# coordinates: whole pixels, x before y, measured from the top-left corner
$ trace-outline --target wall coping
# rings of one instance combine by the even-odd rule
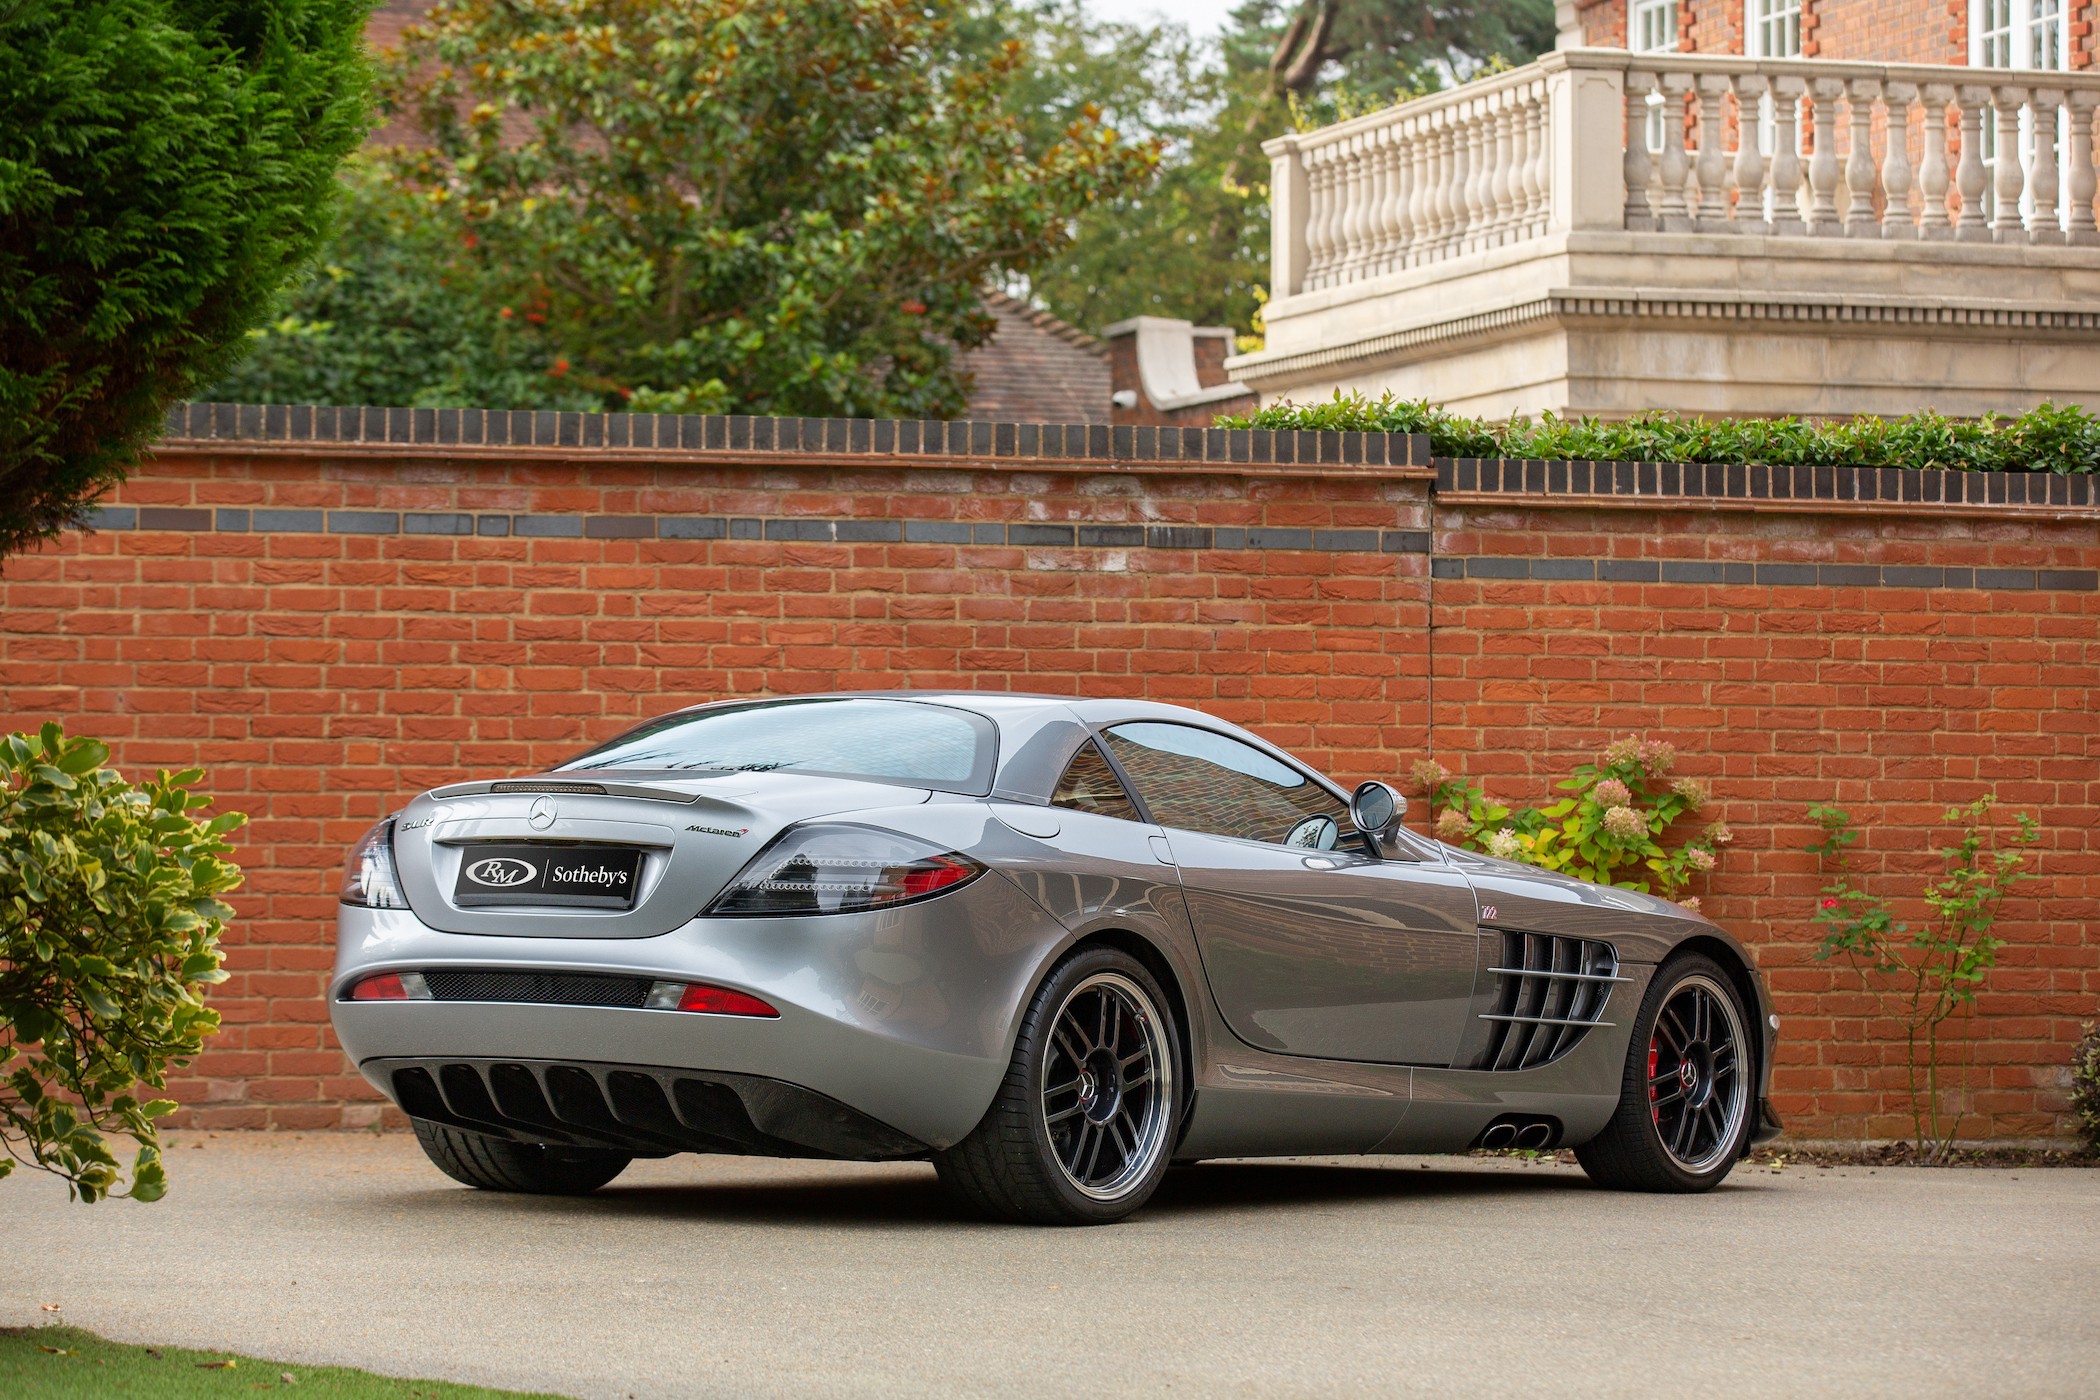
[[[926,467],[963,470],[1125,472],[1423,480],[1440,505],[1652,510],[1691,504],[1718,510],[2073,520],[2100,520],[2100,487],[2091,475],[1866,467],[1432,457],[1427,434],[921,420],[834,419],[192,403],[173,406],[156,453],[177,456],[234,452],[367,461],[551,461],[749,465]]]

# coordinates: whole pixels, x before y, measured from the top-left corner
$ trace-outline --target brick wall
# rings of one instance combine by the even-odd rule
[[[110,739],[122,767],[206,765],[223,803],[252,812],[218,1040],[176,1089],[197,1125],[315,1127],[371,1122],[379,1107],[333,1046],[321,1000],[341,850],[373,819],[435,782],[546,765],[640,717],[702,698],[858,686],[968,686],[1143,696],[1197,705],[1295,748],[1345,781],[1396,774],[1425,751],[1525,802],[1613,735],[1670,737],[1737,833],[1705,907],[1759,951],[1786,1023],[1777,1102],[1800,1135],[1895,1136],[1907,1131],[1887,1037],[1849,975],[1810,960],[1806,805],[1834,796],[1863,819],[1869,869],[1923,870],[1941,807],[1990,789],[2044,817],[2043,884],[2006,910],[2006,969],[1983,1000],[1974,1135],[2060,1136],[2064,1073],[2078,1020],[2100,1005],[2100,835],[2100,513],[2081,479],[1427,461],[1419,438],[956,424],[197,409],[107,506],[100,531],[9,561],[0,579],[0,726],[52,719]]]
[[[1966,64],[1972,0],[1802,0],[1802,56],[1827,60],[1927,64]],[[1745,51],[1746,0],[1684,0],[1677,9],[1681,51],[1741,54]],[[1597,0],[1578,7],[1588,45],[1625,47],[1629,0]],[[2088,69],[2095,59],[2095,22],[2100,19],[2100,0],[2063,0],[2069,12],[2069,68]]]

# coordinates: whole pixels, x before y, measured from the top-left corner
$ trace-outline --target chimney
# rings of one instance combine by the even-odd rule
[[[1208,428],[1219,415],[1253,410],[1260,403],[1253,389],[1228,379],[1223,362],[1234,346],[1230,327],[1196,327],[1186,320],[1141,316],[1112,324],[1102,333],[1110,352],[1113,423]]]

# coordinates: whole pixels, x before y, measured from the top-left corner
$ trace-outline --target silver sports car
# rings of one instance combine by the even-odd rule
[[[984,1213],[1037,1222],[1109,1222],[1142,1206],[1171,1164],[1208,1158],[1569,1146],[1598,1183],[1648,1191],[1702,1191],[1780,1127],[1764,1097],[1777,1025],[1749,956],[1726,932],[1679,905],[1449,848],[1403,828],[1404,798],[1377,781],[1349,793],[1254,734],[1167,704],[976,693],[865,693],[701,705],[652,720],[540,776],[456,784],[427,792],[368,832],[348,859],[330,1004],[338,1035],[366,1077],[404,1110],[437,1167],[478,1188],[571,1194],[604,1185],[636,1157],[702,1152],[857,1159],[930,1159],[949,1188]]]

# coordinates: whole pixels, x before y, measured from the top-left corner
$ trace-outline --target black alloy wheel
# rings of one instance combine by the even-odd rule
[[[1741,1000],[1727,972],[1709,957],[1694,954],[1676,958],[1658,970],[1635,1020],[1618,1105],[1611,1120],[1597,1137],[1575,1149],[1577,1159],[1594,1182],[1611,1188],[1657,1192],[1697,1192],[1717,1186],[1741,1156],[1751,1127],[1754,1053]]]
[[[935,1165],[948,1189],[985,1213],[1005,1219],[1047,1224],[1098,1224],[1119,1219],[1140,1207],[1156,1188],[1169,1162],[1181,1099],[1181,1053],[1168,1002],[1152,975],[1136,960],[1113,948],[1081,948],[1051,971],[1023,1017],[1013,1061],[986,1118],[961,1143],[935,1156]]]

